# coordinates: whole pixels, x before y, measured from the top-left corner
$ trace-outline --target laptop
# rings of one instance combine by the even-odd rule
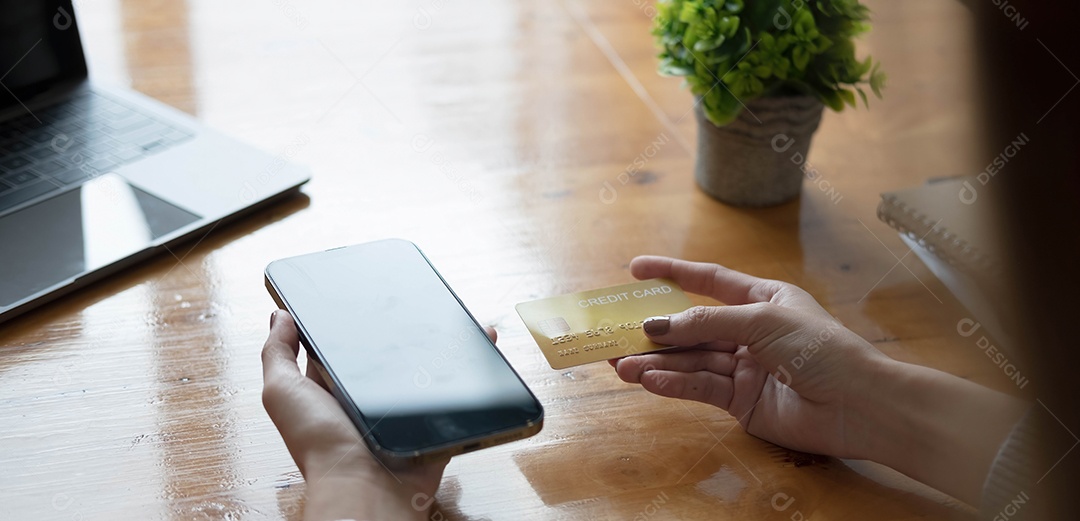
[[[305,170],[211,130],[181,112],[129,90],[104,87],[90,81],[71,0],[0,0],[0,322],[152,255],[212,227],[218,221],[296,192],[311,176]]]

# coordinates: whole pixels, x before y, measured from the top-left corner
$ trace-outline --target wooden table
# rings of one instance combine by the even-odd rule
[[[798,455],[750,437],[726,413],[704,405],[658,398],[618,380],[606,363],[556,372],[549,368],[512,308],[524,300],[629,281],[628,262],[636,254],[653,253],[709,261],[804,286],[846,324],[893,357],[936,367],[1008,392],[1014,387],[973,343],[954,332],[966,312],[874,212],[880,192],[921,183],[927,177],[976,172],[984,160],[975,137],[970,14],[958,3],[939,0],[869,1],[877,25],[861,46],[883,62],[891,77],[886,99],[865,110],[826,115],[809,157],[833,191],[807,181],[800,202],[765,210],[739,210],[719,204],[696,190],[692,177],[695,128],[690,96],[676,79],[657,77],[650,28],[651,2],[643,1],[451,2],[84,0],[77,3],[93,77],[129,85],[284,158],[309,165],[315,175],[302,196],[217,228],[199,239],[3,326],[0,342],[0,517],[7,519],[299,519],[305,484],[260,404],[260,350],[273,304],[262,286],[262,268],[276,258],[386,237],[408,237],[421,245],[479,319],[500,329],[500,347],[547,408],[545,430],[531,439],[457,458],[449,466],[437,500],[448,517],[464,519],[836,519],[969,519],[971,509],[877,465]],[[617,180],[638,157],[646,163],[625,186]]]

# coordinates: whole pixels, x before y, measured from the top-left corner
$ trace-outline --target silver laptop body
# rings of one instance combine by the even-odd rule
[[[103,87],[89,80],[71,0],[0,0],[0,322],[206,231],[220,220],[294,192],[311,177],[305,170],[205,127],[184,113],[129,90]]]

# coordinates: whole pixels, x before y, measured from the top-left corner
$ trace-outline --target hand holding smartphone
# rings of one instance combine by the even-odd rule
[[[399,467],[445,459],[451,456],[531,436],[541,430],[544,409],[416,245],[404,240],[385,240],[274,261],[265,270],[267,288],[274,300],[295,318],[300,339],[333,394],[361,433],[373,453],[388,466]]]

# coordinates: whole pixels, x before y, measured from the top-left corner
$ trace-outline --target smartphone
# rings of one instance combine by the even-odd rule
[[[541,431],[544,411],[538,400],[490,340],[483,329],[415,244],[401,239],[389,239],[278,260],[269,264],[265,271],[265,285],[276,303],[294,317],[302,343],[331,391],[361,433],[370,449],[384,464],[398,468],[437,460],[528,437]]]

